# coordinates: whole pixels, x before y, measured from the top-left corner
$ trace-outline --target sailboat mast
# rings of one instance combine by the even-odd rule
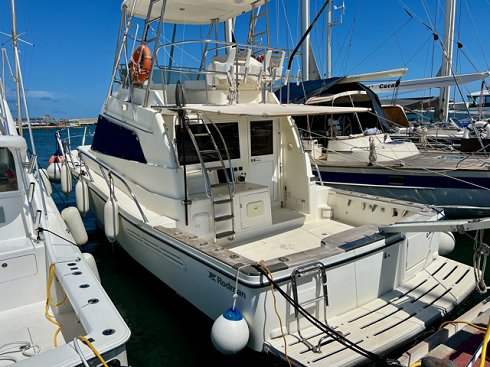
[[[18,55],[18,36],[16,30],[16,19],[15,4],[15,0],[11,0],[12,14],[12,38],[14,53],[15,75],[16,92],[17,110],[17,123],[19,135],[23,136],[22,125],[22,118],[20,92],[20,75]]]
[[[331,25],[331,1],[327,6],[327,10],[326,15],[327,19],[326,26],[326,76],[327,78],[331,78]]]
[[[309,72],[310,59],[309,61],[310,53],[310,38],[309,33],[305,38],[302,45],[302,76],[304,81],[309,80],[310,70]],[[301,7],[301,34],[305,34],[307,31],[310,24],[310,7],[309,0],[302,0]]]
[[[452,76],[452,62],[453,50],[454,30],[455,16],[456,0],[446,0],[445,20],[444,39],[442,54],[441,76]],[[450,87],[448,86],[440,88],[439,112],[438,116],[441,121],[447,121],[449,116],[449,107]]]

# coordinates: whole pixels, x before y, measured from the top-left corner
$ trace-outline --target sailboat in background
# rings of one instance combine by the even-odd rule
[[[18,125],[16,126],[8,105],[3,80],[0,84],[0,322],[0,365],[33,367],[46,366],[75,367],[111,363],[127,365],[127,359],[125,345],[130,335],[129,329],[100,283],[95,262],[91,255],[82,253],[78,246],[87,241],[87,236],[77,208],[71,207],[59,212],[51,196],[51,187],[44,170],[40,169],[37,163],[36,150],[28,114],[19,61],[18,44],[15,22],[15,6],[12,0],[12,33],[18,113]],[[26,141],[18,131],[22,131],[22,105],[26,114],[31,153],[29,154]]]
[[[276,92],[276,96],[283,102],[305,103],[318,106],[361,107],[368,110],[336,115],[296,116],[295,121],[301,132],[305,149],[311,154],[313,170],[322,184],[370,194],[413,201],[444,208],[447,215],[454,217],[477,217],[490,215],[490,184],[490,158],[472,156],[457,152],[445,152],[420,150],[412,141],[395,141],[390,137],[394,126],[383,110],[378,96],[362,83],[348,83],[351,79],[366,82],[374,77],[360,75],[356,78],[339,77],[322,80],[307,80],[286,85]],[[292,64],[290,58],[288,67]]]

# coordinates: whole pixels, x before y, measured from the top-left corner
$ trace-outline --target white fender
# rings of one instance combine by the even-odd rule
[[[47,171],[49,179],[53,182],[60,182],[61,176],[61,164],[59,163],[52,163],[48,165]]]
[[[72,190],[72,178],[71,173],[67,165],[65,164],[64,163],[61,167],[61,175],[60,173],[61,179],[61,187],[63,194],[64,192],[67,197],[69,195]]]
[[[118,208],[118,204],[113,200],[108,199],[104,206],[104,223],[105,233],[107,238],[110,242],[114,242],[119,232],[119,223]]]
[[[455,246],[455,236],[450,232],[440,232],[439,241],[439,254],[445,256],[452,252]]]
[[[99,282],[100,284],[100,277],[96,263],[95,259],[92,254],[88,253],[82,253],[89,266],[93,272],[95,276]]]
[[[89,207],[88,186],[86,182],[83,177],[80,177],[75,187],[75,195],[77,208],[83,217],[88,211]]]
[[[65,222],[77,245],[81,245],[85,244],[88,240],[88,236],[79,212],[77,208],[73,207],[69,207],[64,209],[61,213],[62,217]]]
[[[49,196],[53,195],[52,194],[52,188],[48,173],[46,169],[41,168],[39,171],[39,175],[40,175],[46,191]]]
[[[240,313],[237,308],[231,308],[221,315],[214,321],[211,332],[211,339],[214,346],[218,351],[224,354],[236,354],[246,346],[248,342],[250,334],[247,322]]]

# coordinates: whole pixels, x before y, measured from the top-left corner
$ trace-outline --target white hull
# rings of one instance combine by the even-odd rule
[[[409,240],[397,239],[388,245],[383,241],[374,242],[363,251],[359,251],[359,259],[349,264],[345,264],[346,257],[317,259],[324,262],[328,281],[328,295],[331,303],[326,309],[329,324],[346,335],[354,335],[354,341],[372,338],[366,348],[383,353],[423,331],[426,324],[433,322],[450,311],[471,292],[474,286],[474,280],[469,267],[440,257],[433,262],[432,269],[420,272],[432,258],[408,259],[407,245],[415,243],[421,254],[432,248],[434,237],[418,233],[409,235]],[[133,210],[126,211],[121,204],[119,208],[121,230],[116,240],[127,253],[166,284],[212,319],[216,318],[230,306],[235,285],[236,273],[233,268],[222,263],[222,257],[233,254],[223,248],[220,257],[211,255],[217,246],[209,244],[201,248],[195,244],[203,240],[193,237],[194,246],[188,246],[189,235],[177,229],[164,229],[142,223]],[[256,273],[239,280],[237,306],[246,319],[251,331],[248,346],[254,350],[282,354],[283,350],[277,319],[267,317],[274,309],[269,285],[263,283]],[[375,316],[353,323],[347,321],[381,303],[390,309],[384,300],[391,299],[402,292],[425,282],[440,287],[442,293],[449,291],[450,298],[437,299],[441,293],[429,294],[410,309],[414,316],[403,310],[393,318],[387,317],[364,332],[351,334],[363,322],[370,322]],[[332,343],[319,354],[311,352],[305,354],[305,345],[297,342],[296,321],[293,309],[278,295],[278,312],[287,315],[282,321],[287,331],[290,357],[297,358],[304,364],[309,360],[321,359],[335,350],[343,350],[343,345]],[[89,184],[92,210],[103,227],[103,211],[108,192],[103,186]],[[327,358],[328,365],[336,366],[353,365],[362,361],[362,357],[351,351],[343,351],[333,359]],[[452,278],[448,283],[440,277],[432,277],[431,273],[440,267],[445,268],[444,274],[453,271],[458,280],[456,286]],[[400,324],[395,333],[377,333],[388,323],[397,324],[406,317],[408,322]],[[313,280],[301,288],[302,293],[318,292],[318,284]],[[314,327],[308,326],[303,318],[303,335],[318,335],[319,331]],[[313,307],[307,309],[320,319],[324,318],[320,301]],[[401,286],[385,295],[383,290],[390,290],[392,280],[397,278]],[[399,263],[414,261],[414,267],[403,270]],[[408,293],[399,299],[400,304],[413,298],[413,294]],[[290,285],[282,289],[292,297]],[[389,268],[392,273],[389,277],[382,268]],[[319,337],[313,337],[310,342],[318,342]],[[289,274],[293,269],[284,269]],[[363,300],[373,300],[363,304]]]

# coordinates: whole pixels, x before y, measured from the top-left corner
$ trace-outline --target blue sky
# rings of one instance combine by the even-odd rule
[[[83,2],[54,0],[45,1],[19,0],[16,4],[18,33],[27,32],[20,37],[34,44],[30,46],[21,43],[21,63],[31,116],[51,115],[59,118],[96,117],[105,98],[110,79],[120,16],[120,1],[110,0],[87,0]],[[408,66],[409,71],[404,78],[409,79],[428,77],[436,73],[440,63],[441,47],[438,42],[434,43],[429,27],[435,27],[442,38],[444,0],[345,0],[343,23],[333,28],[332,45],[332,75],[356,74]],[[490,0],[457,0],[457,10],[455,38],[464,44],[464,48],[454,54],[457,72],[466,73],[490,69],[490,32],[487,27],[490,14]],[[299,32],[298,0],[270,0],[271,30],[271,42],[292,49],[300,37]],[[321,71],[325,70],[324,54],[325,36],[325,26],[323,17],[312,33],[311,40]],[[7,33],[11,32],[10,1],[4,0],[1,5],[0,31]],[[324,1],[311,0],[311,20]],[[462,88],[463,93],[478,90],[479,82]],[[11,47],[6,36],[2,36],[2,45],[10,52]],[[10,101],[15,97],[11,86],[7,85]],[[412,13],[413,17],[409,18],[404,6]],[[338,12],[333,15],[334,19],[340,18]],[[341,5],[341,1],[335,0],[334,5]]]

